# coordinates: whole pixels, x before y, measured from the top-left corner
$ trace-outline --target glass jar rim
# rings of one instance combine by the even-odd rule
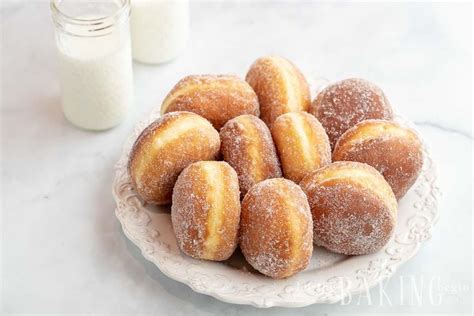
[[[101,17],[88,19],[86,18],[77,18],[66,13],[59,8],[59,3],[63,0],[50,0],[50,6],[52,13],[53,20],[58,27],[69,34],[71,32],[66,31],[64,25],[67,24],[77,26],[91,27],[87,32],[92,32],[88,35],[71,34],[78,36],[100,36],[106,34],[97,35],[92,33],[96,31],[103,31],[110,28],[115,24],[120,23],[127,19],[130,14],[130,0],[119,0],[120,6],[112,14]]]

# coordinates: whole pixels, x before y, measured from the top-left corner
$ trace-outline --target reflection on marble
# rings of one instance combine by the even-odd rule
[[[256,314],[289,315],[293,310],[278,308],[261,311],[251,307],[226,304],[194,292],[186,286],[168,279],[127,241],[113,215],[114,203],[110,192],[114,166],[124,140],[138,120],[160,103],[170,88],[183,76],[192,73],[233,73],[243,76],[254,59],[264,54],[281,54],[292,60],[309,76],[336,80],[356,76],[372,80],[383,88],[397,112],[416,123],[420,132],[428,143],[439,166],[442,192],[441,218],[435,229],[432,240],[386,284],[385,291],[391,300],[376,308],[379,313],[468,312],[471,306],[472,223],[472,132],[470,4],[454,3],[384,3],[332,3],[200,2],[192,4],[192,32],[188,50],[175,61],[158,67],[135,64],[135,109],[125,122],[116,128],[102,133],[88,132],[74,128],[63,118],[58,101],[59,88],[55,69],[56,59],[48,1],[8,1],[3,1],[0,13],[1,45],[1,147],[2,153],[2,310],[6,312],[62,312],[132,313],[145,312],[166,315]],[[406,288],[402,295],[400,281],[405,277],[424,287],[432,280],[438,280],[436,291],[442,298],[441,306],[435,306],[425,298],[421,306],[400,305],[400,299],[411,294]],[[308,306],[297,311],[304,316],[319,313],[365,313],[374,309],[363,298],[348,305]],[[373,298],[381,297],[374,289]]]

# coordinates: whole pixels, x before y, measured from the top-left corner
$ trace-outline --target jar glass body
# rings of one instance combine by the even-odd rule
[[[156,64],[168,62],[174,58],[185,49],[189,35],[189,4],[188,0],[132,0],[131,26],[132,42],[132,50],[134,60],[144,63]]]
[[[85,129],[96,130],[104,130],[115,126],[122,122],[133,102],[133,79],[129,23],[130,7],[129,0],[113,1],[71,1],[52,0],[51,5],[55,31],[61,92],[61,100],[63,111],[67,119],[75,125]]]

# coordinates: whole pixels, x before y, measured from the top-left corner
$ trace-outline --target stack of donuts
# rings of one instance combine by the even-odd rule
[[[393,121],[393,111],[383,91],[375,85],[363,79],[347,79],[329,85],[311,102],[308,83],[297,67],[285,58],[270,56],[257,59],[251,66],[245,80],[229,75],[190,75],[178,82],[166,97],[161,106],[162,116],[143,130],[131,150],[128,167],[133,187],[144,202],[158,205],[171,204],[171,218],[178,245],[182,252],[194,258],[217,261],[227,260],[238,246],[251,266],[270,278],[286,278],[306,268],[312,256],[313,244],[324,247],[333,252],[348,255],[361,255],[376,252],[388,242],[396,225],[398,202],[417,180],[423,164],[422,143],[414,131]]]

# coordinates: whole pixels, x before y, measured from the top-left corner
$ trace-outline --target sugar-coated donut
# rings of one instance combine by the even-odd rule
[[[259,115],[259,108],[258,99],[253,89],[249,86],[247,82],[233,75],[190,75],[179,81],[169,93],[162,104],[161,112],[166,113],[174,111],[188,111],[196,113],[202,116],[210,121],[216,129],[220,129],[228,120],[243,114]]]
[[[274,122],[271,127],[271,132],[280,160],[284,177],[298,183],[307,175],[313,171],[331,163],[331,150],[327,134],[322,126],[314,116],[306,112],[291,112],[279,116]]]
[[[313,218],[314,229],[313,234],[315,244],[322,246],[334,252],[349,255],[357,255],[373,253],[383,247],[388,241],[394,230],[397,214],[397,202],[390,186],[379,172],[371,166],[357,162],[335,162],[314,172],[303,179],[300,184],[303,190],[307,195]]]
[[[306,111],[309,107],[311,102],[310,97],[309,85],[302,74],[295,65],[288,60],[278,56],[268,56],[257,59],[250,68],[246,76],[246,80],[255,91],[258,96],[262,120],[269,125],[280,115],[286,113],[291,112]]]
[[[172,223],[179,247],[186,254],[195,258],[219,261],[228,259],[237,247],[240,216],[240,195],[237,175],[233,168],[225,162],[211,161],[201,161],[189,165],[179,176],[173,190],[171,214]]]
[[[247,261],[258,271],[272,278],[280,279],[288,277],[304,269],[308,266],[313,251],[312,236],[312,221],[311,214],[307,199],[300,187],[291,181],[281,178],[264,180],[253,187],[244,198],[242,203],[240,247]]]
[[[241,192],[243,196],[255,184],[266,179],[282,177],[281,171],[279,162],[275,147],[269,130],[265,123],[257,117],[252,115],[241,115],[227,122],[220,131],[221,143],[221,150],[224,160],[228,162],[236,171],[238,175]]]
[[[166,204],[170,202],[174,184],[180,172],[192,162],[215,159],[219,152],[220,144],[219,134],[207,120],[196,114],[188,112],[173,112],[162,116],[144,129],[135,142],[131,151],[128,166],[129,173],[131,177],[132,184],[144,201],[153,204]]]
[[[333,161],[356,161],[366,163],[377,169],[385,178],[390,185],[397,199],[403,197],[408,190],[415,182],[421,171],[423,163],[423,150],[421,141],[413,130],[391,121],[377,120],[367,120],[359,123],[347,131],[341,136],[336,144],[333,154]]]
[[[346,79],[328,86],[320,93],[310,106],[309,112],[316,116],[326,130],[331,144],[331,148],[334,148],[336,141],[345,131],[361,121],[368,119],[383,119],[390,120],[393,116],[391,107],[386,97],[381,89],[368,81],[361,79]]]

